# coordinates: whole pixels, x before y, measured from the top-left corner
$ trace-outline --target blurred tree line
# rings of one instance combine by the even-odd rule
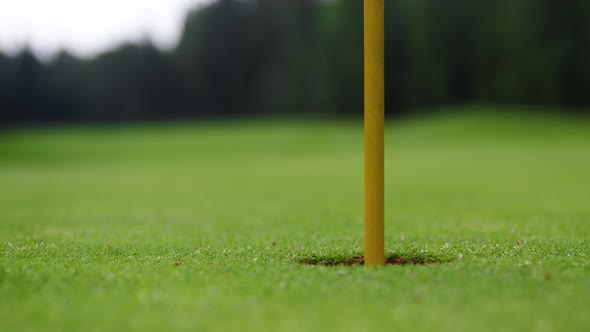
[[[147,42],[140,45],[126,45],[91,59],[79,59],[64,51],[48,63],[41,62],[27,49],[13,59],[0,54],[0,123],[16,123],[45,121],[118,121],[189,117],[228,117],[281,112],[290,114],[361,115],[363,100],[363,0],[220,0],[210,5],[197,9],[187,17],[182,37],[176,49],[164,52]],[[590,104],[590,0],[523,0],[513,1],[481,0],[386,0],[386,69],[387,113],[394,114],[440,105],[468,102],[529,104],[564,107],[583,112]]]

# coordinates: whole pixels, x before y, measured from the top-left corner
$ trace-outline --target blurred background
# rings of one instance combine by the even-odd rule
[[[107,122],[263,116],[361,117],[363,98],[363,0],[209,0],[140,1],[81,3],[65,0],[50,2],[27,0],[13,2],[2,0],[0,12],[0,124]],[[587,113],[590,105],[590,2],[583,0],[558,1],[550,0],[386,0],[386,106],[388,115],[412,114],[456,104],[533,105],[561,112]]]

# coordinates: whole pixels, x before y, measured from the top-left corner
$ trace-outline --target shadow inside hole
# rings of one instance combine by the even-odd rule
[[[360,266],[364,265],[364,256],[360,255],[349,257],[340,257],[318,256],[296,258],[296,261],[302,264],[306,265],[329,266]],[[446,261],[440,260],[433,257],[409,255],[410,256],[398,255],[388,255],[386,259],[385,265],[419,265],[440,264],[448,262]]]

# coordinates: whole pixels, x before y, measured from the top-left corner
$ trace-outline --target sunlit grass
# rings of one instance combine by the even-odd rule
[[[363,225],[362,124],[357,122],[308,121],[147,125],[14,130],[0,134],[0,331],[84,331],[267,330],[490,330],[582,330],[590,324],[585,308],[590,308],[590,124],[584,119],[571,119],[504,111],[498,114],[479,109],[464,109],[456,114],[390,122],[387,127],[386,244],[389,254],[413,259],[432,258],[438,264],[393,266],[376,270],[355,266],[311,266],[298,263],[308,258],[335,263],[362,254]]]

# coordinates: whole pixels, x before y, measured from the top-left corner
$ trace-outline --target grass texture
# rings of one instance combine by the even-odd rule
[[[583,118],[563,118],[532,112],[474,107],[447,114],[388,122],[386,130],[386,245],[389,257],[437,263],[394,265],[374,270],[360,266],[313,266],[300,263],[336,264],[363,254],[363,123],[350,121],[265,121],[186,123],[6,130],[0,134],[0,331],[384,331],[584,331],[590,324],[590,122]]]

